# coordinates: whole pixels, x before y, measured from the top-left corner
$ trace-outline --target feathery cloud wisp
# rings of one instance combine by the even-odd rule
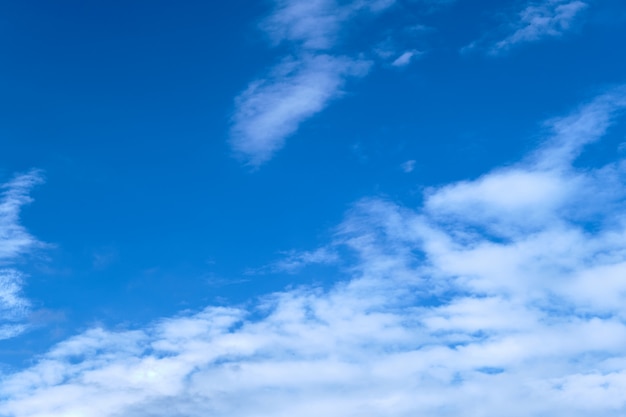
[[[403,53],[393,61],[391,65],[397,67],[403,67],[409,64],[410,63],[417,57],[422,54],[419,51],[415,50],[409,50],[411,51],[406,51]]]
[[[24,331],[26,326],[22,323],[28,312],[29,304],[21,295],[23,277],[11,264],[22,255],[42,244],[25,230],[20,221],[20,213],[22,206],[31,202],[29,194],[31,188],[42,181],[41,175],[37,170],[29,173],[17,176],[12,180],[0,186],[3,191],[0,197],[0,340],[13,337]]]
[[[519,21],[514,23],[515,31],[509,36],[495,44],[494,50],[498,51],[506,49],[520,43],[537,41],[543,38],[560,36],[570,28],[573,21],[579,14],[583,10],[589,6],[585,3],[578,0],[571,1],[567,0],[550,0],[538,5],[529,5],[519,13]]]
[[[508,33],[503,39],[495,41],[489,35],[484,39],[473,42],[461,50],[466,52],[477,48],[481,48],[487,43],[486,49],[489,54],[496,55],[503,53],[518,45],[531,42],[536,42],[548,38],[560,37],[570,30],[575,21],[584,10],[588,8],[588,3],[578,0],[544,0],[540,2],[532,2],[528,4],[505,26]]]
[[[369,63],[365,61],[327,55],[310,55],[302,58],[286,60],[276,67],[268,78],[254,82],[236,100],[237,111],[233,119],[234,123],[231,132],[231,145],[236,152],[247,160],[250,165],[258,166],[270,159],[276,151],[282,147],[287,136],[295,132],[303,121],[324,109],[328,103],[342,94],[342,87],[349,76],[364,76],[368,71]]]

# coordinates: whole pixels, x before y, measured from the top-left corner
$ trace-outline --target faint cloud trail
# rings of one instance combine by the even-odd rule
[[[503,32],[509,32],[501,39],[496,41],[497,33],[489,33],[483,38],[473,42],[462,48],[461,52],[466,53],[475,50],[484,50],[491,55],[500,55],[521,44],[535,42],[550,38],[560,37],[572,29],[573,25],[583,12],[589,7],[589,3],[578,0],[544,0],[530,2],[503,26]]]
[[[43,182],[42,172],[34,170],[24,174],[18,175],[8,182],[0,186],[1,191],[0,198],[0,339],[5,339],[17,336],[28,328],[24,322],[30,310],[30,304],[22,295],[23,275],[11,265],[23,255],[43,245],[27,231],[20,223],[20,212],[23,206],[31,202],[30,192],[33,187]]]

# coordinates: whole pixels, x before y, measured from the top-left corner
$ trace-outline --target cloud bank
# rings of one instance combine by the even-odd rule
[[[476,179],[461,181],[427,190],[421,207],[411,208],[377,198],[363,199],[350,210],[324,253],[350,253],[345,262],[348,278],[327,290],[306,286],[265,296],[251,307],[215,307],[158,321],[146,328],[123,331],[95,328],[60,343],[27,369],[3,375],[0,387],[0,416],[5,417],[292,416],[486,416],[619,417],[626,412],[626,160],[618,160],[599,167],[575,167],[573,163],[586,146],[604,137],[626,107],[626,88],[620,88],[601,96],[563,118],[547,121],[545,141],[537,150],[515,165],[493,170]]]
[[[29,302],[21,295],[23,276],[13,265],[22,255],[41,245],[20,223],[20,211],[23,206],[31,202],[29,192],[34,186],[42,181],[41,174],[35,170],[25,174],[17,176],[7,183],[0,185],[2,192],[0,196],[0,339],[5,339],[13,337],[23,332],[26,328],[24,321],[29,311]]]
[[[333,0],[277,0],[273,11],[260,26],[274,45],[285,44],[293,51],[273,68],[268,75],[252,82],[236,99],[230,134],[230,144],[236,155],[253,168],[265,163],[283,146],[286,138],[296,132],[301,123],[323,110],[333,100],[340,96],[347,80],[364,76],[371,64],[363,58],[343,56],[334,51],[339,41],[342,27],[357,16],[364,14],[378,14],[393,5],[394,0],[355,0],[344,2]]]

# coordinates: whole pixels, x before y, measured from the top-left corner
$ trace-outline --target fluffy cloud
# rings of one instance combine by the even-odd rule
[[[95,328],[58,344],[29,369],[2,376],[0,413],[3,417],[224,416],[389,416],[485,416],[623,416],[626,410],[626,162],[619,160],[604,166],[576,168],[572,163],[585,145],[601,138],[626,105],[624,88],[600,97],[566,117],[548,121],[546,143],[518,164],[489,172],[479,178],[427,190],[422,207],[410,208],[376,198],[358,201],[336,230],[335,239],[318,253],[351,253],[347,279],[326,290],[307,286],[265,296],[252,307],[213,307],[156,322],[146,328],[121,332]]]
[[[26,327],[23,322],[28,312],[29,302],[21,296],[23,276],[12,265],[19,257],[41,245],[21,224],[19,216],[22,206],[32,201],[29,195],[31,188],[42,181],[40,172],[33,171],[29,173],[17,176],[10,181],[0,186],[2,193],[0,197],[0,340],[13,337],[24,331]]]

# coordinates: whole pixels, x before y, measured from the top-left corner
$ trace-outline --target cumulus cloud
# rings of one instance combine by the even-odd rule
[[[12,265],[18,258],[42,244],[28,232],[20,223],[20,211],[23,206],[31,202],[29,193],[33,186],[41,182],[42,178],[40,172],[34,171],[28,173],[17,176],[10,181],[0,186],[2,193],[0,197],[0,340],[13,337],[24,331],[26,327],[23,322],[29,311],[29,302],[21,296],[23,277]]]
[[[393,5],[394,0],[355,0],[344,2],[333,0],[276,0],[273,12],[262,22],[261,27],[275,45],[285,43],[291,47],[292,53],[273,68],[268,76],[253,81],[235,100],[235,108],[230,135],[230,144],[237,155],[250,166],[257,167],[267,161],[284,145],[286,138],[296,132],[301,123],[323,110],[334,99],[341,95],[343,86],[348,79],[365,75],[370,64],[362,58],[350,58],[334,52],[343,26],[357,15],[379,13]]]
[[[58,344],[28,369],[2,375],[0,415],[10,417],[87,416],[91,417],[222,416],[412,416],[505,415],[509,416],[618,417],[626,412],[626,163],[619,159],[601,167],[575,167],[572,163],[585,145],[602,138],[626,106],[626,90],[619,89],[596,99],[567,116],[547,122],[545,143],[518,164],[493,170],[477,178],[427,190],[421,207],[411,208],[378,198],[362,199],[347,213],[326,250],[350,254],[345,260],[347,278],[328,289],[302,287],[267,295],[250,307],[216,307],[161,320],[143,329],[118,331],[95,328]]]
[[[479,41],[474,42],[463,50],[467,51],[483,47],[485,43],[489,44],[487,48],[488,52],[495,55],[506,51],[520,44],[538,41],[547,38],[560,37],[572,28],[575,21],[584,10],[588,8],[588,3],[578,0],[546,0],[539,2],[532,2],[526,5],[505,27],[508,34],[502,39],[494,41],[490,40],[491,36]]]

